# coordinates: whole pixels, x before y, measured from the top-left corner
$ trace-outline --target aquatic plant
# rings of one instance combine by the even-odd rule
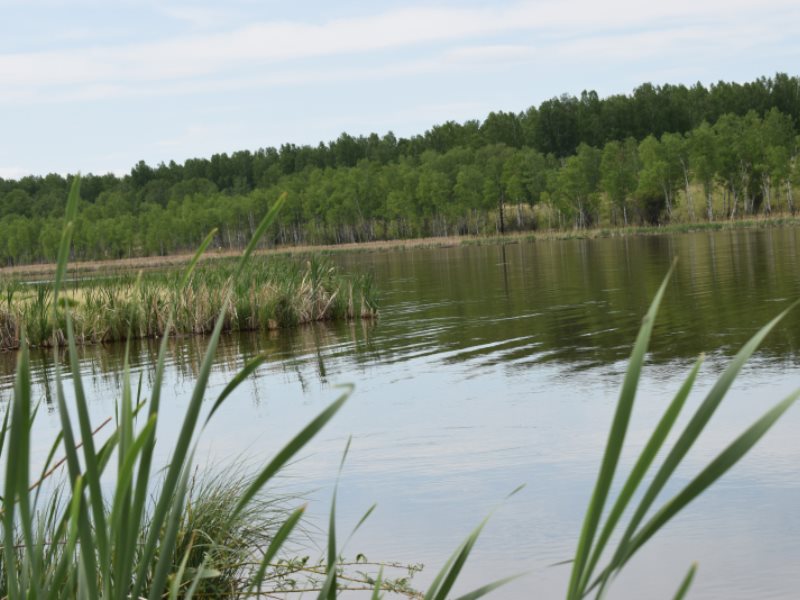
[[[611,507],[603,519],[622,449],[655,319],[671,274],[670,269],[642,322],[628,365],[594,490],[584,520],[572,568],[567,599],[572,600],[585,597],[595,591],[600,599],[615,576],[647,541],[742,458],[800,396],[800,390],[795,391],[764,414],[691,479],[680,491],[657,510],[651,510],[660,493],[670,481],[677,468],[696,441],[725,396],[740,370],[768,334],[798,302],[792,305],[759,330],[730,361],[676,440],[648,485],[644,485],[644,478],[662,447],[689,395],[703,360],[700,356],[654,429]],[[623,515],[639,490],[644,491],[607,564],[598,571],[597,567],[606,551]],[[696,568],[693,564],[679,589],[677,598],[681,598],[688,592]]]
[[[69,310],[77,345],[121,341],[131,338],[153,338],[169,334],[210,334],[218,314],[224,312],[222,332],[286,328],[316,321],[370,319],[377,317],[376,294],[369,275],[347,276],[325,259],[313,255],[302,262],[284,257],[251,257],[238,274],[235,261],[220,259],[198,265],[186,279],[179,270],[98,277],[74,283],[72,289],[64,290],[56,304],[50,284],[39,283],[27,286],[13,280],[0,284],[6,302],[0,308],[0,349],[17,349],[20,343],[19,333],[24,327],[28,344],[34,347],[67,346],[65,313]],[[167,327],[170,310],[173,316],[169,333]]]

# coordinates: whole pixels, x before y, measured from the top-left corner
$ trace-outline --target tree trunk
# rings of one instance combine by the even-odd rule
[[[499,209],[500,233],[501,235],[505,235],[505,231],[504,208],[504,193],[500,193],[499,200],[498,199]]]
[[[788,179],[786,183],[787,189],[787,203],[791,214],[794,215],[795,211],[793,200],[793,196],[791,183]]]
[[[665,202],[668,220],[672,221],[671,220],[671,209],[670,192],[667,185],[663,184],[662,187],[664,192]]]
[[[722,211],[723,215],[727,217],[729,215],[728,198],[728,189],[727,187],[723,187],[723,204]]]
[[[687,206],[689,213],[689,218],[692,223],[695,219],[695,217],[692,196],[691,194],[688,173],[688,168],[682,158],[681,163],[683,171],[685,183],[685,187],[687,200]]]
[[[764,175],[762,181],[762,186],[764,194],[764,210],[767,215],[771,214],[771,183],[769,175]]]

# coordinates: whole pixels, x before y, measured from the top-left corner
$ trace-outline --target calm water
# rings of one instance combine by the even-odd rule
[[[353,382],[357,389],[347,405],[279,485],[309,493],[315,517],[322,526],[336,468],[349,434],[354,437],[340,488],[340,529],[347,532],[374,501],[378,509],[349,545],[347,554],[365,553],[369,558],[426,563],[418,582],[424,584],[469,531],[493,508],[500,505],[470,560],[460,588],[465,590],[502,576],[526,570],[533,573],[495,595],[502,599],[562,597],[568,569],[548,565],[571,557],[600,458],[625,363],[640,320],[673,258],[681,257],[660,314],[627,443],[627,467],[699,353],[707,358],[686,413],[695,407],[736,349],[758,328],[800,295],[800,229],[777,230],[580,241],[342,255],[336,258],[347,269],[373,272],[382,295],[379,323],[308,327],[293,333],[232,336],[222,341],[211,389],[218,392],[247,358],[264,351],[272,358],[217,414],[197,454],[202,464],[262,463],[339,393],[336,384]],[[794,407],[747,458],[648,545],[615,584],[611,598],[670,598],[692,560],[701,563],[692,598],[796,598],[800,583],[800,408]],[[800,311],[796,311],[771,336],[746,369],[678,474],[682,484],[772,404],[800,385]],[[205,341],[191,337],[171,344],[164,425],[159,433],[164,454],[176,434],[168,424],[181,418]],[[97,422],[112,414],[120,386],[121,348],[86,348],[82,364]],[[133,365],[147,389],[155,348],[147,343],[134,348]],[[37,391],[47,399],[51,366],[40,357],[37,363]],[[14,357],[2,359],[1,398],[8,397]],[[49,440],[58,425],[51,409],[42,421],[38,439]],[[503,503],[505,495],[523,482],[527,488]]]

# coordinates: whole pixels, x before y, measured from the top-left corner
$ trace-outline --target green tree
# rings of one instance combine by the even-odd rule
[[[608,142],[604,147],[601,160],[601,186],[608,196],[613,206],[622,213],[624,225],[628,226],[628,200],[636,189],[638,183],[639,165],[638,149],[636,141],[632,138],[627,138],[624,142],[614,141]]]
[[[580,229],[590,226],[596,221],[600,178],[601,151],[582,143],[578,148],[576,154],[566,159],[563,168],[559,171],[556,184],[558,195],[566,200],[572,209],[575,219],[575,227]]]

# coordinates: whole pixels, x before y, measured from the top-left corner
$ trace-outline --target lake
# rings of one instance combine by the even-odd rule
[[[554,241],[334,255],[333,260],[349,271],[372,272],[381,295],[379,321],[305,327],[296,331],[226,336],[219,349],[209,393],[218,392],[247,359],[264,352],[270,360],[227,401],[203,436],[196,457],[201,466],[260,465],[342,391],[336,385],[352,382],[357,387],[343,409],[282,478],[279,489],[299,491],[311,498],[310,517],[323,528],[342,450],[352,434],[352,444],[339,484],[339,531],[345,535],[374,501],[379,506],[346,549],[345,555],[426,564],[416,581],[424,586],[465,536],[491,511],[497,508],[469,561],[458,590],[464,591],[509,574],[530,570],[530,574],[493,595],[501,599],[563,597],[569,568],[549,565],[572,557],[601,456],[630,349],[644,313],[674,258],[680,257],[659,315],[623,455],[623,470],[628,469],[700,352],[707,357],[676,429],[680,430],[732,355],[760,327],[800,296],[800,229],[788,228],[607,239]],[[800,408],[794,406],[741,463],[658,534],[612,585],[610,598],[671,598],[692,561],[700,562],[691,598],[796,598],[800,583]],[[800,385],[800,310],[796,310],[773,332],[747,366],[659,502],[672,495],[762,413]],[[122,346],[83,348],[81,365],[96,422],[112,415],[121,384]],[[171,341],[162,423],[177,422],[185,409],[205,340],[193,337]],[[51,356],[34,353],[36,394],[47,403],[36,434],[40,459],[59,426],[47,381],[52,375]],[[132,345],[131,364],[146,393],[157,348],[153,342]],[[0,400],[10,397],[14,354],[0,355]],[[177,432],[164,425],[158,433],[164,462]],[[522,483],[527,487],[506,501],[505,496]]]

